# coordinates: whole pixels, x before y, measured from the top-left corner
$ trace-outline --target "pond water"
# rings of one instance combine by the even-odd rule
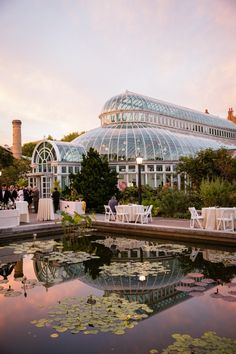
[[[83,353],[156,353],[184,353],[183,344],[187,346],[190,353],[198,353],[196,348],[201,348],[202,352],[236,353],[236,266],[236,250],[217,249],[172,243],[163,241],[131,239],[109,235],[92,234],[83,236],[61,236],[56,239],[42,239],[9,244],[0,246],[0,354]],[[177,340],[178,351],[174,348],[165,349]],[[204,335],[208,348],[199,338]],[[189,336],[179,336],[171,337],[176,333]],[[218,336],[229,338],[228,343]],[[213,330],[216,334],[208,333]]]

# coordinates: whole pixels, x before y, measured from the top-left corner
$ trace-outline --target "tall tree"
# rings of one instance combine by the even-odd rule
[[[27,175],[30,171],[30,160],[25,159],[21,158],[22,159],[14,159],[13,163],[9,166],[4,168],[2,171],[2,176],[1,180],[5,183],[9,185],[12,184],[17,184],[18,180],[24,178],[27,182]]]
[[[214,180],[218,177],[229,181],[233,181],[236,177],[236,167],[235,159],[233,159],[227,150],[222,148],[218,150],[207,149],[199,151],[196,156],[192,157],[181,157],[178,165],[177,166],[177,172],[179,173],[184,172],[188,174],[193,185],[198,189],[202,180],[206,179],[210,180]]]
[[[0,169],[2,169],[11,165],[12,165],[12,164],[14,160],[12,153],[4,148],[0,146]]]
[[[64,137],[60,140],[66,142],[70,142],[81,135],[85,133],[84,131],[80,132],[72,132],[66,135],[64,135]]]
[[[28,142],[30,143],[25,143],[22,147],[22,154],[23,156],[32,157],[33,151],[35,147],[38,144],[35,142]]]
[[[81,171],[76,175],[72,176],[72,186],[78,193],[82,195],[86,202],[87,208],[89,210],[93,210],[99,212],[104,211],[104,204],[106,204],[112,195],[118,193],[117,184],[117,173],[109,168],[107,157],[100,156],[98,152],[91,148],[90,149],[85,157],[83,154],[83,160],[81,164]]]

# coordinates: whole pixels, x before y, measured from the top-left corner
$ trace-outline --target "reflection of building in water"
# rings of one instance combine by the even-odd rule
[[[19,259],[21,260],[18,260],[15,266],[14,275],[15,280],[16,278],[20,278],[24,276],[23,269],[23,259]]]
[[[213,263],[223,263],[225,267],[226,266],[235,266],[236,264],[236,252],[231,252],[216,250],[205,249],[202,253],[205,260],[210,262]]]
[[[39,252],[35,252],[33,259],[33,263],[34,271],[38,281],[42,282],[45,287],[50,287],[59,283],[78,278],[79,269],[78,268],[78,264],[72,264],[64,263],[66,264],[61,264],[55,261],[48,261],[49,256]]]
[[[141,303],[146,303],[152,306],[157,311],[171,306],[189,297],[184,293],[177,292],[175,288],[180,282],[184,275],[181,265],[177,256],[172,256],[156,257],[155,261],[161,262],[164,269],[168,269],[168,271],[162,271],[155,274],[142,276],[142,267],[140,267],[139,273],[132,276],[118,275],[106,275],[100,274],[95,280],[91,277],[88,271],[85,271],[85,264],[81,263],[73,264],[64,263],[60,264],[54,261],[48,261],[48,257],[40,253],[36,253],[33,260],[35,273],[38,280],[44,284],[47,288],[56,284],[74,279],[78,279],[84,283],[91,286],[104,291],[107,296],[111,293],[115,293],[132,301],[137,301]],[[132,262],[140,262],[139,258],[135,261],[132,256]],[[123,262],[129,262],[129,259],[123,260]],[[149,260],[151,264],[155,260]]]
[[[143,259],[164,257],[167,256],[171,256],[185,253],[189,252],[187,246],[168,243],[160,243],[149,241],[124,238],[107,237],[107,238],[100,240],[93,241],[111,249],[115,258],[116,257],[119,259],[127,258],[128,259],[133,259],[137,258],[138,259],[143,258]]]

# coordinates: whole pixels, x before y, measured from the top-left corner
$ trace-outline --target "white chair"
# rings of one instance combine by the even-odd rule
[[[234,217],[233,212],[229,214],[227,211],[223,211],[222,216],[218,218],[216,218],[217,224],[217,230],[221,230],[219,229],[226,231],[234,232]],[[227,214],[229,215],[226,215]]]
[[[190,228],[195,228],[196,223],[202,230],[203,228],[203,223],[202,225],[203,219],[204,219],[202,215],[200,215],[196,209],[194,208],[196,207],[191,207],[187,208],[189,209],[191,215],[190,222]]]
[[[151,212],[153,205],[151,205],[145,210],[144,206],[143,208],[144,209],[136,214],[136,218],[135,223],[137,223],[140,219],[140,223],[148,223],[150,217],[150,221],[152,221],[152,217]]]
[[[196,259],[198,254],[199,254],[200,250],[200,248],[192,248],[192,253],[191,251],[190,257],[189,257],[192,262],[195,262]]]
[[[115,221],[116,220],[116,216],[115,215],[112,211],[109,205],[104,205],[105,211],[105,219],[103,220],[108,221],[113,221],[111,220]]]
[[[148,215],[146,215],[149,220],[150,218],[150,222],[152,222],[152,211],[153,205],[151,205],[147,208],[146,213]]]
[[[125,211],[123,207],[119,206],[115,206],[116,212],[117,220],[119,220],[123,222],[129,222],[129,216],[127,212]]]

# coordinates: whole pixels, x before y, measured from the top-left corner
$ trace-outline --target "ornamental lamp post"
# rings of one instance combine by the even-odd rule
[[[139,156],[136,158],[136,162],[138,166],[138,204],[141,205],[142,203],[141,185],[141,167],[143,160],[143,158]]]

